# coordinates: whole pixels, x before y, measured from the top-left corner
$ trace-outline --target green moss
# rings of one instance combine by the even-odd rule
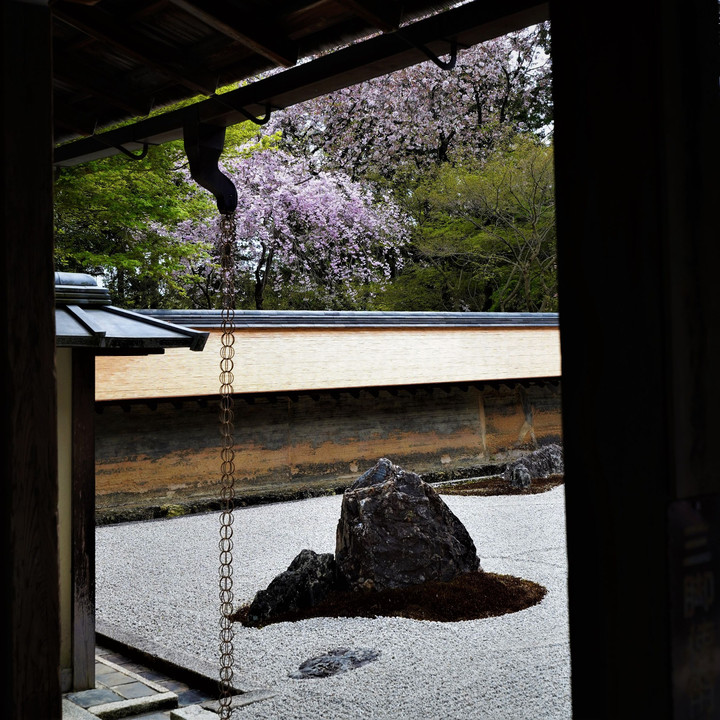
[[[164,505],[160,508],[162,516],[170,518],[177,517],[187,514],[188,510],[184,506],[180,505]]]

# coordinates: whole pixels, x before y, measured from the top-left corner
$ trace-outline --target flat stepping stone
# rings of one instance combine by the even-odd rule
[[[86,709],[93,706],[121,701],[126,699],[109,689],[103,688],[96,688],[70,693],[66,695],[67,699],[79,706]]]
[[[145,678],[130,670],[101,657],[96,657],[96,680],[99,686],[93,689],[69,693],[64,696],[64,707],[75,706],[88,712],[93,717],[105,720],[114,720],[131,716],[176,708],[178,704],[178,695],[156,682]]]

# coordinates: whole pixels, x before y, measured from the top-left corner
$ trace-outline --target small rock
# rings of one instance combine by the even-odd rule
[[[338,648],[323,655],[312,658],[302,663],[297,671],[289,673],[289,677],[296,679],[313,678],[320,678],[355,669],[379,658],[379,651],[368,649],[358,649]]]
[[[480,565],[475,546],[467,530],[434,489],[417,475],[392,464],[390,460],[382,457],[374,467],[355,481],[344,493],[336,537],[335,557],[339,572],[352,589],[377,590],[415,585],[430,581],[448,581],[462,573],[479,570]]]
[[[562,474],[564,470],[563,452],[561,445],[551,444],[542,447],[535,451],[509,464],[504,472],[504,479],[516,488],[526,488],[530,486],[532,479],[548,477],[552,475]]]
[[[515,488],[526,488],[531,485],[532,477],[527,467],[521,461],[507,470],[505,474],[505,479]]]
[[[295,611],[316,605],[324,599],[330,591],[336,587],[338,578],[337,567],[332,553],[318,554],[311,550],[305,548],[293,560],[286,571],[274,578],[266,589],[258,591],[249,608],[249,621],[258,624],[283,613]]]

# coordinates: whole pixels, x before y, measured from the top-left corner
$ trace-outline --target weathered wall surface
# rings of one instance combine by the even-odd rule
[[[505,461],[515,453],[539,443],[561,439],[560,384],[558,379],[470,385],[413,386],[299,394],[290,397],[277,394],[237,396],[235,426],[237,494],[239,501],[334,489],[345,485],[384,456],[411,470],[422,473],[450,471]],[[216,497],[218,491],[220,438],[217,399],[185,400],[151,403],[98,403],[96,422],[96,495],[98,509],[189,503]]]

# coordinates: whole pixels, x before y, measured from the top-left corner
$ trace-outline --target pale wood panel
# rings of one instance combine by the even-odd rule
[[[560,349],[558,327],[518,328],[296,329],[237,330],[235,347],[235,392],[269,392],[432,383],[463,382],[560,376]],[[170,349],[162,356],[132,357],[97,357],[96,400],[173,397],[216,394],[219,389],[218,373],[220,330],[211,331],[204,351],[199,353],[181,349]]]

